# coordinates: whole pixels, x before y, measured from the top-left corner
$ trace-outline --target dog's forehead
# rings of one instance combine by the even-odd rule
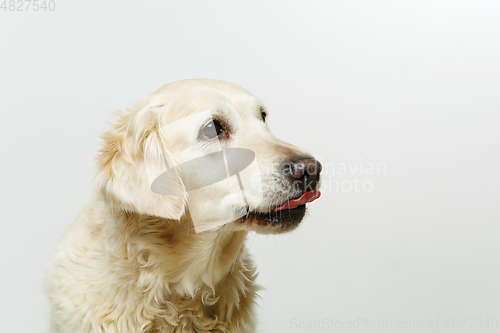
[[[244,89],[232,83],[223,81],[203,79],[193,79],[174,82],[163,86],[145,99],[144,103],[151,107],[159,107],[162,111],[162,123],[167,124],[185,117],[199,113],[208,110],[213,110],[222,109],[229,112],[234,111],[243,116],[255,114],[259,112],[261,105],[259,100]]]
[[[237,85],[229,82],[216,80],[202,79],[192,79],[190,80],[183,80],[170,83],[163,86],[149,96],[152,101],[156,102],[180,99],[184,100],[189,99],[198,99],[196,100],[207,99],[221,98],[224,96],[229,99],[236,99],[245,97],[249,98],[253,97],[249,92]]]

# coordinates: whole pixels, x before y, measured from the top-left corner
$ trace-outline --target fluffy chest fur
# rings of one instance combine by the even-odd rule
[[[187,223],[154,217],[108,211],[96,197],[79,216],[60,244],[56,255],[51,263],[49,293],[52,297],[53,311],[61,321],[53,324],[52,332],[220,332],[252,332],[254,328],[252,310],[257,288],[254,284],[255,269],[244,245],[246,232],[221,233],[217,231],[201,233],[190,231]]]

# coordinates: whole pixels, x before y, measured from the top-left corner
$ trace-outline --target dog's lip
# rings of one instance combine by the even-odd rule
[[[276,207],[273,211],[277,212],[284,209],[293,209],[298,207],[299,206],[304,205],[313,201],[317,199],[321,196],[321,192],[318,190],[312,190],[302,194],[301,196],[295,199],[292,199],[288,200],[280,206]]]

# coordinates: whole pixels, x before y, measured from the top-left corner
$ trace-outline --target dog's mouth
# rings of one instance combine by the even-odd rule
[[[300,197],[293,199],[288,200],[280,206],[277,207],[273,210],[276,212],[286,209],[294,209],[302,205],[304,205],[313,201],[319,198],[321,194],[321,192],[317,190],[312,190],[302,194]]]
[[[248,225],[267,226],[271,226],[282,231],[289,230],[297,226],[302,220],[306,211],[306,204],[311,202],[320,197],[321,192],[317,190],[313,190],[304,193],[300,196],[298,198],[290,199],[275,208],[269,212],[265,213],[254,211],[249,212],[247,216],[242,218],[242,222]]]

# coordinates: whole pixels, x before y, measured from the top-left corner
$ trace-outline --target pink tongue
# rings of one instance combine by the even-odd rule
[[[293,209],[299,206],[313,201],[320,197],[321,193],[321,192],[317,190],[313,190],[305,193],[300,196],[299,198],[286,201],[284,204],[274,209],[275,212],[285,209]]]

